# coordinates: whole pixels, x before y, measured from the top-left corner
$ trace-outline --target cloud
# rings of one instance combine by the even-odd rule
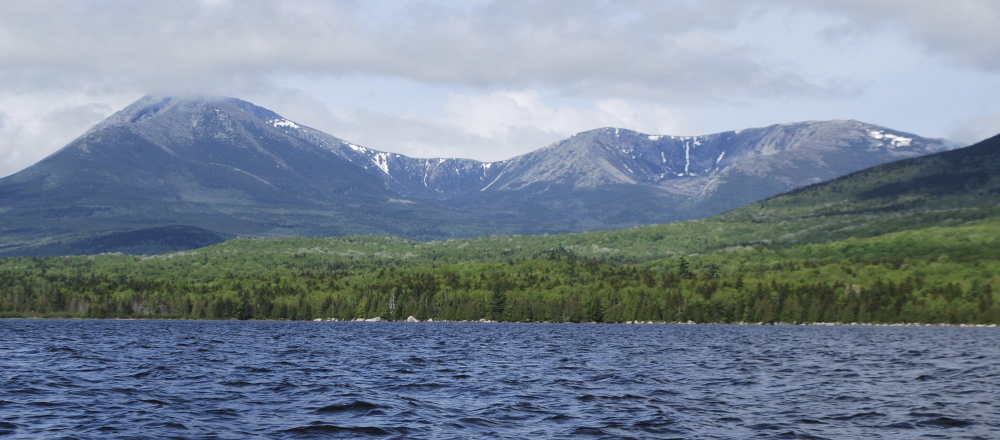
[[[845,24],[835,29],[826,29],[827,35],[832,37],[883,32],[901,32],[909,43],[929,53],[958,64],[986,71],[1000,72],[1000,25],[1000,2],[993,0],[955,0],[951,1],[921,0],[826,0],[807,2],[784,0],[775,0],[795,10],[812,9],[840,15],[846,19]]]
[[[747,39],[733,39],[733,31],[749,28],[757,33],[770,32],[767,16],[778,8],[788,11],[786,24],[810,18],[810,13],[844,18],[839,27],[826,24],[816,32],[830,37],[878,32],[902,32],[912,45],[947,60],[981,69],[1000,70],[1000,3],[993,0],[821,0],[811,3],[786,0],[669,2],[649,0],[596,1],[556,0],[357,2],[348,1],[184,0],[165,2],[40,0],[0,3],[0,76],[8,90],[128,89],[134,91],[174,90],[217,93],[249,88],[290,74],[332,76],[375,75],[430,83],[496,89],[548,88],[583,97],[730,103],[735,100],[809,96],[825,98],[843,93],[836,85],[803,72],[795,60]]]
[[[652,104],[636,104],[616,99],[604,99],[576,105],[554,104],[533,89],[497,91],[483,94],[450,94],[445,103],[445,113],[440,116],[412,115],[397,116],[367,111],[346,112],[333,110],[317,111],[303,115],[307,120],[296,120],[365,147],[417,157],[461,157],[487,161],[506,159],[535,150],[579,132],[606,126],[627,128],[654,134],[690,134],[690,124],[681,114],[663,106]],[[287,102],[288,108],[301,108],[297,103]]]
[[[452,94],[446,102],[447,122],[472,134],[486,137],[501,138],[513,130],[526,127],[534,127],[542,131],[564,136],[590,129],[609,126],[628,128],[656,133],[676,132],[687,128],[687,124],[680,115],[662,106],[649,104],[637,105],[618,99],[595,100],[590,108],[582,109],[565,105],[559,106],[546,104],[538,91],[530,89],[513,91],[503,90],[483,95]]]
[[[42,159],[80,135],[96,123],[102,120],[112,113],[111,107],[101,104],[88,103],[75,105],[61,106],[54,109],[19,107],[19,112],[14,115],[0,110],[0,177],[14,173]],[[12,101],[0,99],[0,103],[8,104]]]
[[[446,116],[435,121],[437,126],[480,138],[481,144],[490,146],[484,151],[480,150],[480,157],[489,160],[505,159],[518,154],[523,154],[579,132],[601,127],[622,127],[650,133],[679,133],[689,129],[690,125],[682,115],[663,106],[652,104],[635,104],[619,99],[605,99],[597,100],[584,107],[548,104],[537,90],[530,89],[518,90],[502,90],[480,95],[460,94],[451,94],[445,104]]]
[[[744,47],[724,42],[718,35],[753,17],[752,8],[731,2],[676,2],[634,1],[623,3],[571,1],[492,1],[466,4],[446,2],[405,2],[396,8],[387,3],[364,7],[352,2],[288,1],[184,1],[152,3],[112,0],[95,5],[71,1],[7,2],[0,4],[0,75],[11,77],[23,88],[42,87],[44,83],[71,88],[84,84],[115,84],[118,88],[211,91],[231,89],[233,83],[250,83],[286,74],[347,75],[380,75],[441,84],[509,88],[546,87],[571,90],[595,98],[633,93],[648,98],[691,99],[724,99],[731,94],[768,95],[822,87],[792,73],[767,65]]]
[[[963,118],[953,122],[950,139],[964,144],[969,145],[1000,134],[1000,112],[995,112],[991,113],[985,113],[975,116]]]

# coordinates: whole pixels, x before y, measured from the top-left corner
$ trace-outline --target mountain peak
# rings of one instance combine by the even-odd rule
[[[282,119],[280,115],[251,103],[236,98],[212,95],[192,94],[149,94],[139,99],[95,126],[90,132],[95,132],[111,126],[140,123],[152,118],[165,117],[176,114],[182,114],[186,116],[205,112],[206,110],[223,112],[236,115],[248,114],[265,122],[276,119]]]

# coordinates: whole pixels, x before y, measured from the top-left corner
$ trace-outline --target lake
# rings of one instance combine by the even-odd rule
[[[0,319],[0,438],[61,438],[170,437],[193,438],[353,438],[363,436],[413,438],[1000,438],[1000,328],[537,324],[43,320]]]

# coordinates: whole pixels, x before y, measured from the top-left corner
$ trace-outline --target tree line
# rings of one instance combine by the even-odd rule
[[[159,265],[123,255],[119,262],[96,269],[83,258],[16,259],[0,266],[0,316],[44,316],[48,317],[295,320],[330,319],[349,320],[379,316],[388,320],[418,319],[568,322],[765,322],[806,323],[817,322],[910,323],[1000,323],[1000,305],[995,296],[997,265],[994,260],[977,261],[970,277],[956,280],[944,275],[969,270],[969,263],[936,259],[895,258],[836,260],[782,258],[780,254],[753,253],[680,257],[630,264],[585,258],[558,247],[530,258],[493,262],[467,262],[400,267],[384,260],[350,264],[319,264],[293,256],[268,262],[253,272],[194,254],[185,264]]]

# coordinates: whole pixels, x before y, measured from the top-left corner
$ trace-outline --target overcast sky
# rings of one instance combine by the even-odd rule
[[[200,93],[239,97],[359,145],[420,157],[462,157],[494,161],[533,150],[577,132],[605,126],[628,128],[652,134],[694,135],[802,120],[856,119],[930,137],[944,137],[969,144],[1000,132],[1000,0],[871,0],[539,1],[288,1],[222,0],[142,2],[134,1],[0,1],[0,176],[10,175],[52,153],[107,116],[148,93]]]

